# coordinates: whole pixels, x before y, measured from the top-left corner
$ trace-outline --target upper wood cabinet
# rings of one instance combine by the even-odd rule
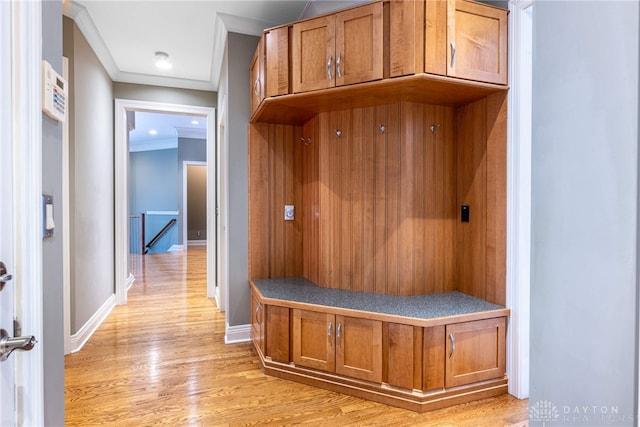
[[[389,37],[390,77],[417,74],[423,72],[490,83],[507,84],[507,10],[467,0],[449,0],[445,1],[433,0],[420,1],[406,0],[391,0],[389,8],[390,12]]]
[[[383,78],[383,8],[382,1],[346,10],[338,13],[293,24],[291,61],[293,81],[292,88],[295,93],[322,89],[379,79]]]
[[[506,371],[506,349],[505,344],[506,336],[505,327],[506,321],[505,317],[482,320],[446,325],[447,345],[446,343],[445,384],[447,388],[503,377]]]
[[[264,37],[260,39],[252,60],[250,68],[250,97],[251,113],[255,112],[265,97],[264,62]]]
[[[500,84],[507,84],[507,10],[497,8],[463,0],[448,0],[447,7],[448,70],[446,74],[456,77]]]

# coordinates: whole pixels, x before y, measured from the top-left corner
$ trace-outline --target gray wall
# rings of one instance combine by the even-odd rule
[[[64,55],[68,57],[73,74],[69,85],[70,91],[69,102],[70,106],[69,129],[70,204],[71,298],[71,334],[77,333],[108,299],[114,292],[114,195],[113,98],[112,81],[77,26],[69,18],[64,18],[65,33]]]
[[[63,251],[62,238],[62,124],[42,114],[42,191],[54,197],[54,217],[57,221],[54,236],[43,241],[43,336],[39,340],[43,350],[44,372],[44,425],[64,425],[64,336],[63,313],[62,255]],[[62,75],[62,1],[44,1],[42,5],[42,57],[48,61],[58,73]]]
[[[227,257],[229,266],[228,274],[227,321],[230,326],[246,325],[250,323],[250,304],[248,274],[248,144],[247,126],[250,114],[249,95],[249,66],[259,39],[255,37],[229,32],[219,87],[219,112],[226,111],[226,126],[229,164],[228,169],[228,226],[229,252]],[[221,103],[226,99],[226,106]]]
[[[637,309],[638,142],[639,2],[612,1],[576,2],[534,2],[532,187],[531,374],[530,405],[539,409],[547,402],[558,410],[547,425],[632,425],[638,396],[636,387]],[[542,416],[531,418],[531,425],[542,425]]]
[[[217,99],[217,93],[213,92],[165,87],[114,82],[113,87],[115,99],[123,99],[152,102],[175,104],[204,107],[216,107]]]

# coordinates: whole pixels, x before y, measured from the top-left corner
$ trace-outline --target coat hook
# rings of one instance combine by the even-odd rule
[[[336,129],[336,136],[340,137],[342,135],[342,131],[340,129]]]
[[[436,124],[438,125],[431,125],[430,128],[431,132],[434,133],[435,133],[435,132],[440,126],[440,124]]]
[[[383,133],[385,132],[386,128],[384,124],[380,124],[379,127],[380,132]]]

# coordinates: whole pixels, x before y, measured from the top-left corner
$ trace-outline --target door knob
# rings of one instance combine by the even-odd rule
[[[4,286],[8,281],[12,280],[12,275],[7,273],[6,267],[4,263],[0,262],[0,291],[2,290]]]
[[[16,350],[28,351],[32,349],[37,342],[36,338],[33,336],[28,336],[9,338],[8,333],[4,329],[0,329],[0,362],[6,360],[13,351]]]

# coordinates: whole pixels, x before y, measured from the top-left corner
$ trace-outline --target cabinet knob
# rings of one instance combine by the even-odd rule
[[[332,322],[329,322],[329,324],[327,330],[327,336],[330,337],[331,337],[332,331]]]
[[[341,54],[338,54],[336,61],[336,68],[337,76],[338,78],[342,78],[341,61]]]
[[[330,55],[327,62],[327,74],[328,80],[332,80],[332,65],[333,59],[332,55]]]

